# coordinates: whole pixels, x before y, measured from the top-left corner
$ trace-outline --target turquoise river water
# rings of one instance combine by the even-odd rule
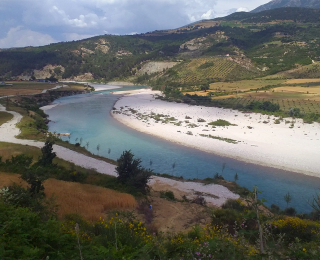
[[[144,167],[152,168],[155,172],[172,174],[186,178],[202,178],[211,177],[217,172],[221,173],[223,163],[227,164],[222,176],[228,180],[232,180],[237,172],[239,177],[238,183],[251,190],[256,184],[262,193],[261,197],[267,200],[267,205],[278,204],[282,209],[286,207],[284,196],[288,191],[292,196],[292,202],[288,205],[294,207],[300,212],[308,212],[312,210],[307,201],[320,190],[320,178],[313,177],[272,168],[264,167],[204,152],[172,143],[156,137],[144,134],[129,128],[118,122],[109,114],[120,95],[110,94],[110,92],[141,88],[137,86],[126,86],[121,88],[98,91],[92,93],[60,98],[54,101],[56,106],[46,111],[50,118],[49,128],[50,132],[71,133],[70,143],[75,143],[76,138],[83,138],[82,146],[89,142],[88,150],[94,153],[98,153],[97,145],[100,145],[99,155],[116,160],[124,150],[131,150],[137,158],[141,158]],[[150,167],[150,159],[153,163]],[[171,167],[175,163],[175,168]]]

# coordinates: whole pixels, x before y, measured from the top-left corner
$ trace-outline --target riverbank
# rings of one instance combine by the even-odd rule
[[[272,167],[313,176],[320,177],[320,167],[318,161],[320,157],[320,124],[316,123],[310,124],[304,124],[302,120],[298,119],[287,118],[281,121],[277,117],[253,113],[244,113],[240,111],[213,107],[191,106],[184,104],[162,101],[154,98],[159,92],[148,90],[140,90],[119,99],[112,112],[113,117],[124,124],[141,132],[149,134],[186,146],[227,157],[268,167]],[[207,124],[222,119],[230,123],[230,126],[213,126]]]
[[[173,190],[177,197],[182,194],[187,196],[187,198],[192,199],[202,194],[202,195],[208,203],[216,206],[220,206],[228,199],[235,199],[240,197],[240,196],[232,192],[225,187],[221,185],[210,184],[205,186],[199,183],[178,181],[156,176],[153,176],[150,182],[150,186],[156,191],[160,191],[162,188],[166,190]],[[81,154],[61,146],[54,145],[53,150],[59,158],[73,163],[87,169],[93,169],[100,173],[112,176],[117,176],[115,169],[115,165]],[[13,115],[13,118],[0,126],[0,142],[5,142],[33,146],[40,148],[44,146],[44,142],[29,140],[17,139],[16,137],[21,131],[15,126],[23,118],[18,112],[8,111],[7,112]],[[6,111],[4,106],[0,105],[0,111]]]

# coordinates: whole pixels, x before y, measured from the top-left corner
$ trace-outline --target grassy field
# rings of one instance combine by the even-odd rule
[[[72,182],[67,182],[54,179],[49,179],[44,182],[45,193],[47,198],[53,196],[56,198],[55,202],[59,205],[58,214],[59,218],[63,218],[66,214],[75,213],[79,213],[87,220],[95,221],[101,217],[105,217],[107,211],[119,209],[124,210],[133,209],[138,205],[135,199],[132,195],[123,193],[97,186]],[[27,183],[21,180],[18,174],[14,174],[0,173],[0,180],[1,178],[0,188],[11,185],[14,182],[26,188]]]
[[[56,84],[45,83],[35,82],[6,82],[14,85],[10,86],[1,86],[0,89],[0,96],[17,95],[27,95],[41,93],[43,90],[50,89],[56,86]]]
[[[13,118],[13,115],[9,113],[3,112],[1,110],[0,115],[0,126]]]
[[[12,81],[14,82],[6,82],[14,85],[10,86],[0,86],[0,97],[2,96],[15,95],[29,95],[41,93],[44,90],[48,90],[53,88],[57,86],[58,84],[45,83],[35,82],[16,82]],[[63,83],[68,87],[64,87],[53,91],[67,91],[82,90],[86,88],[86,86],[80,84],[68,83]]]
[[[4,142],[0,142],[0,158],[1,156],[3,161],[4,161],[8,159],[11,159],[12,156],[16,156],[22,154],[26,154],[34,158],[34,162],[36,162],[41,155],[41,151],[39,148],[31,146],[18,144]],[[81,171],[89,171],[79,166],[77,166],[72,163],[56,157],[55,159],[54,157],[53,163],[66,168],[67,169],[73,169]]]

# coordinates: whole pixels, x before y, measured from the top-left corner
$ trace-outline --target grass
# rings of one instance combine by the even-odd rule
[[[23,116],[22,120],[16,125],[21,131],[17,138],[22,139],[36,140],[41,141],[45,141],[47,137],[45,132],[37,129],[36,124],[36,119],[43,120],[39,115],[35,114],[32,118],[27,111],[21,107],[17,106],[10,102],[8,110],[17,112]],[[55,140],[56,144],[77,152],[86,155],[112,164],[116,164],[116,161],[101,156],[95,155],[90,152],[83,147],[80,146],[78,147],[66,141],[63,141],[58,138]]]
[[[12,119],[13,117],[13,115],[9,113],[0,111],[0,126],[5,123]]]
[[[55,142],[57,145],[62,146],[71,150],[85,155],[96,159],[104,161],[108,163],[116,165],[117,163],[117,162],[111,159],[97,155],[94,154],[89,151],[84,147],[80,146],[75,146],[75,145],[68,142],[69,141],[65,141],[58,139]]]
[[[135,199],[132,195],[123,193],[97,186],[72,182],[67,182],[54,179],[47,179],[44,183],[46,197],[54,196],[56,198],[55,202],[59,205],[58,214],[59,218],[63,218],[66,214],[77,213],[82,215],[85,219],[93,221],[97,220],[105,215],[106,211],[118,209],[132,209],[136,207],[137,203]],[[28,185],[20,179],[18,174],[10,174],[0,173],[1,183],[0,188],[10,185],[14,182],[25,187]]]
[[[4,142],[0,142],[0,157],[2,157],[2,161],[4,161],[8,159],[11,159],[12,156],[16,156],[21,154],[25,154],[34,158],[34,162],[38,160],[38,159],[41,155],[41,151],[40,148],[39,148],[32,146],[17,144]],[[80,171],[84,171],[88,172],[89,170],[86,169],[79,166],[77,166],[70,162],[57,157],[53,159],[53,163],[58,165],[64,167],[69,170],[72,169]],[[108,159],[101,157],[101,160],[103,159],[108,160]],[[96,173],[95,170],[94,173]]]
[[[236,144],[239,142],[233,139],[228,138],[224,138],[217,136],[213,136],[209,134],[210,135],[200,134],[200,136],[210,138],[219,140],[224,141],[230,143]]]
[[[0,96],[17,95],[28,95],[40,93],[44,90],[49,89],[55,87],[55,84],[44,83],[32,82],[6,82],[14,85],[10,86],[0,87]]]
[[[208,122],[208,125],[217,126],[236,126],[235,124],[231,124],[231,123],[227,121],[222,119],[218,119],[218,120],[210,122],[209,124]]]
[[[31,95],[40,93],[44,90],[52,89],[52,88],[56,87],[57,84],[44,83],[36,82],[6,82],[14,85],[8,86],[0,87],[0,96],[17,95]],[[67,91],[82,90],[86,88],[86,86],[79,84],[67,84],[63,83],[69,87],[53,90],[57,92],[63,91]]]

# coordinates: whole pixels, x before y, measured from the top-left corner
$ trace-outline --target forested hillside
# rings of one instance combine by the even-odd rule
[[[320,59],[319,43],[320,39],[320,10],[300,8],[285,8],[266,11],[257,14],[249,13],[236,13],[223,18],[205,21],[174,30],[157,31],[139,35],[123,36],[104,35],[78,41],[57,43],[41,47],[32,47],[0,50],[0,78],[4,79],[20,77],[27,79],[33,76],[37,78],[54,76],[59,79],[76,79],[80,77],[86,80],[99,80],[106,81],[122,79],[139,83],[149,82],[158,86],[172,82],[189,85],[253,78],[272,74],[315,62]],[[176,66],[169,69],[165,65],[162,69],[145,71],[141,68],[150,61],[176,62]],[[189,78],[184,78],[187,73]]]
[[[320,1],[318,0],[273,0],[268,3],[263,5],[262,5],[255,9],[250,12],[255,12],[255,13],[267,10],[276,9],[274,8],[291,7],[296,7],[315,8],[320,8]]]

